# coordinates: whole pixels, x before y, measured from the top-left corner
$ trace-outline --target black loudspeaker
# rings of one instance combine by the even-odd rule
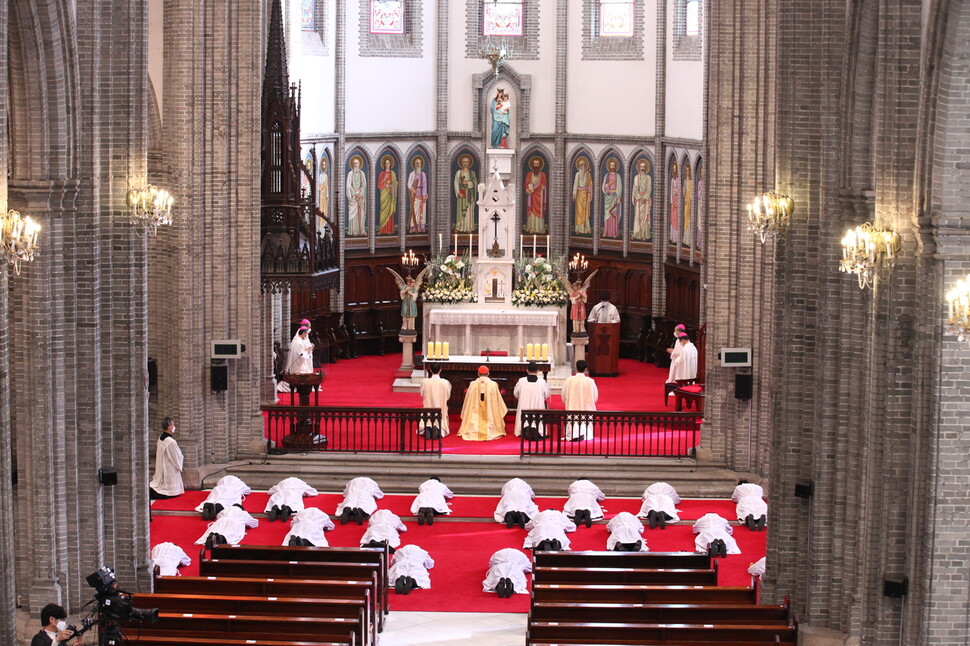
[[[210,367],[211,383],[211,392],[223,392],[228,390],[228,365],[214,365]]]
[[[749,400],[752,398],[753,390],[753,374],[749,373],[736,373],[735,378],[735,398],[741,400]]]
[[[813,481],[809,480],[796,483],[795,488],[794,495],[800,498],[807,499],[813,496],[814,485]]]
[[[101,484],[105,486],[114,486],[118,484],[118,478],[116,469],[110,467],[100,468],[98,474],[98,479]]]
[[[900,580],[888,579],[884,580],[884,596],[892,598],[903,598],[908,592],[908,577],[904,577]]]
[[[158,374],[157,360],[154,358],[149,357],[147,369],[148,369],[149,389],[153,389],[157,388]]]

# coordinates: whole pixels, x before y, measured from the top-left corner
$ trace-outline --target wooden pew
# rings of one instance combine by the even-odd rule
[[[135,594],[134,601],[135,606],[156,608],[164,612],[176,613],[195,612],[218,614],[303,616],[310,617],[339,617],[357,620],[366,627],[366,643],[377,644],[377,625],[365,599],[332,599],[313,597],[254,596],[156,593],[152,594]]]
[[[389,586],[387,575],[389,556],[387,550],[375,548],[311,547],[238,545],[221,545],[211,548],[210,553],[213,559],[267,560],[272,561],[292,560],[304,562],[363,563],[372,563],[378,566],[377,581],[378,598],[382,611],[378,628],[383,629],[384,616],[388,611],[387,593]]]
[[[717,573],[714,569],[704,570],[661,568],[585,567],[539,567],[533,567],[533,581],[541,583],[604,584],[678,585],[706,585],[715,586],[717,582]]]
[[[126,624],[124,629],[131,639],[134,634],[160,636],[210,636],[221,633],[225,637],[242,637],[250,639],[279,639],[284,636],[303,641],[333,641],[346,643],[350,646],[360,646],[365,633],[364,626],[357,620],[341,618],[299,617],[295,616],[287,617],[267,615],[238,615],[199,613],[170,613],[160,612],[157,624]]]
[[[716,567],[717,561],[704,554],[677,552],[625,552],[603,551],[539,551],[533,553],[533,563],[538,566],[565,567],[618,567],[692,569],[707,570]]]
[[[541,644],[574,644],[633,645],[642,646],[654,643],[706,646],[717,644],[781,644],[795,646],[797,639],[797,630],[793,627],[733,624],[660,624],[644,622],[630,623],[583,622],[558,622],[529,621],[526,646],[537,646]]]
[[[702,623],[707,624],[745,624],[772,625],[784,628],[790,626],[790,617],[788,607],[780,605],[695,604],[691,603],[677,604],[659,603],[643,604],[549,602],[537,602],[532,604],[530,618],[535,621],[560,621],[626,623],[631,622],[644,622],[662,624]]]
[[[325,642],[317,641],[291,641],[276,639],[254,639],[243,637],[234,638],[213,634],[207,638],[196,633],[191,636],[179,636],[173,633],[154,635],[146,633],[137,628],[130,628],[126,634],[131,635],[132,643],[141,646],[164,646],[184,644],[188,645],[211,646],[347,646],[348,641],[329,641]]]
[[[690,603],[713,604],[756,604],[755,589],[742,587],[689,586],[637,585],[607,584],[586,585],[580,584],[551,584],[534,582],[532,586],[532,602],[554,602],[589,603],[601,602],[622,603]]]
[[[352,580],[348,579],[320,579],[221,577],[196,577],[175,576],[171,577],[156,577],[155,582],[155,593],[224,595],[313,597],[331,599],[357,599],[363,601],[368,610],[367,616],[369,621],[377,624],[379,630],[383,614],[379,602],[382,592],[375,589],[373,578]]]

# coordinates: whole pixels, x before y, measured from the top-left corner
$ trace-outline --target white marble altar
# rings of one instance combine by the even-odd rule
[[[511,356],[518,357],[520,348],[524,348],[527,344],[548,344],[550,354],[555,362],[562,363],[565,359],[565,338],[566,312],[564,307],[545,308],[500,306],[488,304],[470,303],[450,305],[438,305],[426,302],[424,309],[424,337],[426,341],[439,342],[449,342],[452,355],[480,355],[484,350],[505,351]]]

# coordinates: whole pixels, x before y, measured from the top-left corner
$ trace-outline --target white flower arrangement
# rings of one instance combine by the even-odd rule
[[[516,264],[516,287],[512,293],[512,304],[519,306],[562,306],[568,302],[568,295],[558,277],[562,270],[564,258],[555,258],[551,260],[540,255],[533,258],[522,258]]]
[[[426,302],[433,302],[450,304],[454,303],[469,302],[474,299],[473,284],[469,263],[466,257],[450,254],[444,257],[439,256],[431,260],[429,276],[426,280],[423,297]]]

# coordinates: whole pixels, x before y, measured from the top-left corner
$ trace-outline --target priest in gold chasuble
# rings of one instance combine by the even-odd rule
[[[472,382],[468,387],[461,414],[461,426],[458,434],[462,439],[472,441],[484,441],[500,438],[506,435],[504,418],[508,410],[500,394],[498,385],[488,377],[489,371],[487,366],[480,366],[479,371],[479,378]]]

